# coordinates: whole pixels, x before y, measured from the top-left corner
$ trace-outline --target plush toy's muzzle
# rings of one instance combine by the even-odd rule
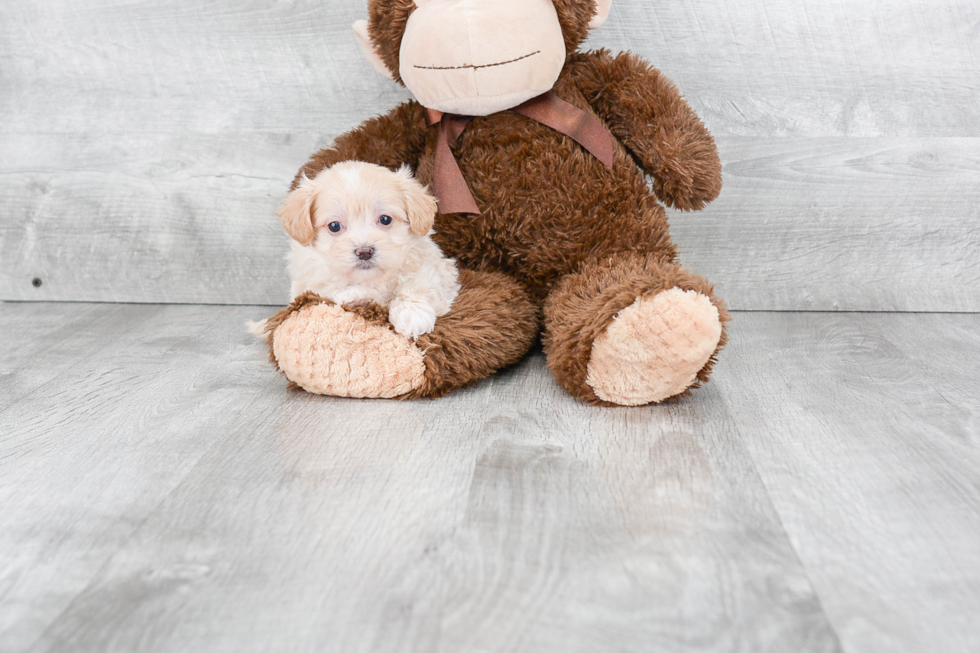
[[[552,88],[563,68],[566,56],[563,34],[552,0],[430,0],[423,3],[410,15],[400,49],[400,75],[404,83],[423,106],[449,113],[468,115],[487,115],[513,107]]]
[[[355,22],[354,31],[368,58],[379,72],[403,82],[423,107],[446,113],[473,116],[485,116],[515,107],[552,89],[561,73],[569,55],[585,37],[587,30],[601,25],[607,17],[611,0],[406,0],[395,0],[389,3],[374,0],[370,5],[372,20]],[[387,43],[397,44],[393,50]]]

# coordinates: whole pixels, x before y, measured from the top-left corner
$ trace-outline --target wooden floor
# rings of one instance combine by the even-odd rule
[[[715,651],[976,652],[980,642],[980,315],[739,313],[714,382],[691,399],[663,407],[597,410],[574,402],[553,383],[539,353],[514,369],[438,402],[396,403],[328,399],[288,392],[242,324],[270,312],[263,308],[6,303],[0,311],[0,651],[220,651],[581,653]]]

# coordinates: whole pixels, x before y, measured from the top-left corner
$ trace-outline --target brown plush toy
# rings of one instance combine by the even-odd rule
[[[271,356],[290,381],[309,392],[338,396],[408,398],[440,396],[518,362],[534,344],[541,329],[548,365],[561,385],[578,398],[596,404],[637,406],[681,396],[707,380],[716,354],[725,342],[726,311],[708,281],[680,267],[661,202],[683,210],[701,210],[721,189],[721,167],[713,139],[673,84],[647,63],[630,54],[577,51],[590,29],[604,22],[613,0],[369,0],[369,21],[355,24],[355,33],[376,68],[408,88],[415,98],[343,135],[311,159],[297,174],[310,177],[343,160],[362,160],[394,169],[407,162],[440,201],[434,240],[460,264],[462,289],[450,313],[437,321],[435,330],[412,343],[392,330],[381,307],[341,307],[308,293],[267,322]]]

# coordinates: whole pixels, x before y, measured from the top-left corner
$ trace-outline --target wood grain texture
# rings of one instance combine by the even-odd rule
[[[177,0],[156,4],[82,0],[0,4],[0,299],[282,304],[287,291],[281,259],[286,243],[272,214],[295,171],[309,154],[367,117],[386,110],[408,96],[364,62],[350,33],[350,23],[365,14],[362,0],[212,3]],[[669,3],[617,0],[607,26],[595,32],[588,45],[635,50],[675,80],[719,139],[727,181],[721,199],[704,214],[674,215],[673,229],[689,267],[714,279],[734,308],[760,310],[979,311],[980,255],[975,226],[980,214],[980,5],[962,0],[829,1],[687,0]]]
[[[0,443],[0,649],[7,651],[391,651],[774,651],[840,651],[837,639],[734,427],[720,392],[708,390],[699,400],[633,411],[595,409],[574,402],[552,381],[540,358],[438,402],[397,403],[334,400],[287,392],[241,324],[263,310],[222,307],[128,307],[132,325],[115,334],[120,349],[75,359],[74,370],[0,412],[4,428]],[[52,309],[45,304],[3,305],[25,325]],[[38,368],[49,364],[46,338],[31,343]],[[180,326],[153,335],[151,324]],[[104,328],[99,319],[76,335]]]
[[[980,597],[980,377],[974,361],[980,360],[980,315],[857,315],[741,314],[730,356],[716,377],[736,424],[846,651],[977,651],[980,643],[975,616]]]
[[[595,32],[589,45],[636,50],[676,81],[711,128],[720,135],[834,137],[980,137],[980,87],[976,82],[980,67],[980,6],[970,0],[891,0],[883,3],[860,0],[691,0],[663,2],[615,1],[608,26]]]
[[[725,166],[726,189],[719,200],[700,214],[672,213],[671,224],[685,265],[717,282],[721,294],[737,309],[784,310],[980,311],[980,139],[781,139],[777,142],[727,137],[719,140]],[[288,299],[284,257],[289,243],[273,213],[294,170],[317,142],[315,135],[260,135],[233,138],[218,136],[171,138],[141,136],[132,152],[104,142],[83,145],[98,153],[93,161],[78,153],[65,153],[55,166],[51,158],[64,141],[61,136],[32,137],[31,173],[0,169],[0,180],[17,181],[0,189],[0,205],[25,218],[0,223],[0,287],[16,298],[45,300],[178,302],[283,305]],[[34,277],[44,280],[41,289],[31,285]]]
[[[244,380],[257,378],[258,363],[249,371],[234,351],[254,353],[244,342],[230,347],[228,336],[243,324],[229,324],[220,314],[192,307],[49,305],[1,305],[0,322],[4,346],[0,356],[0,480],[0,651],[26,650],[90,582],[105,562],[188,473],[223,431],[219,423],[234,430],[240,403],[252,402],[251,393],[269,394],[272,384],[241,386]],[[61,322],[63,328],[43,328]]]
[[[329,399],[287,392],[241,324],[266,313],[264,308],[89,306],[63,331],[51,327],[71,317],[61,305],[0,303],[0,335],[42,325],[36,338],[0,359],[5,376],[16,368],[24,395],[0,408],[0,645],[3,651],[411,651],[722,651],[973,652],[979,644],[973,622],[980,588],[980,371],[966,362],[980,358],[980,315],[740,314],[713,383],[689,400],[643,409],[594,409],[574,402],[553,382],[539,354],[469,390],[432,402],[396,403]],[[97,350],[87,343],[107,333],[107,323],[115,346]],[[66,368],[50,379],[42,371],[60,363]]]
[[[178,0],[160,3],[116,2],[109,0],[37,0],[0,5],[0,113],[4,133],[78,133],[290,131],[309,128],[331,133],[385,109],[406,93],[377,75],[357,49],[349,26],[366,15],[365,0],[209,3]],[[639,0],[616,0],[607,25],[593,34],[588,46],[633,50],[653,62],[680,85],[712,129],[722,135],[767,136],[904,136],[923,137],[980,136],[977,76],[980,71],[980,7],[970,0],[895,0],[885,3],[856,0],[684,0],[659,4]]]
[[[725,166],[726,187],[721,197],[701,214],[672,214],[671,227],[685,265],[711,278],[734,307],[756,310],[925,311],[980,312],[980,146],[980,139],[777,139],[724,138],[720,143]]]

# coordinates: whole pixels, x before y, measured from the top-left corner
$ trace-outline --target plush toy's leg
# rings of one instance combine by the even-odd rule
[[[539,326],[539,310],[519,284],[505,275],[461,270],[460,275],[461,290],[449,314],[438,319],[434,331],[413,342],[394,332],[388,323],[386,311],[378,306],[342,308],[311,293],[299,298],[268,321],[267,328],[271,359],[294,385],[315,394],[365,398],[409,398],[436,397],[478,380],[520,360],[535,342]]]
[[[537,340],[540,326],[540,308],[516,281],[501,273],[481,273],[460,270],[461,291],[448,315],[438,318],[434,331],[419,338],[417,346],[425,355],[425,372],[422,384],[402,398],[437,397],[487,377],[498,370],[516,364],[524,357]]]
[[[730,319],[722,302],[715,298],[709,282],[653,255],[627,253],[605,258],[600,262],[587,264],[577,272],[562,279],[551,293],[545,305],[545,349],[549,366],[559,382],[573,395],[595,404],[634,406],[660,402],[686,393],[707,381],[717,353],[726,342],[725,323]]]

